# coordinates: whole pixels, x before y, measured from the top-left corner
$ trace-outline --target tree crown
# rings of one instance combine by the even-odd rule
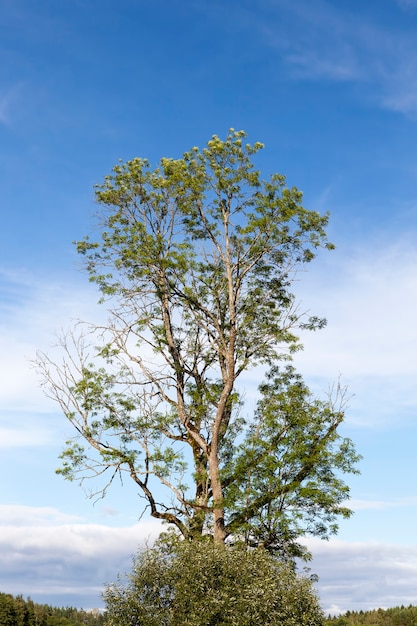
[[[68,358],[59,366],[46,357],[39,359],[46,387],[77,431],[64,452],[62,473],[69,479],[111,474],[103,493],[116,475],[129,475],[137,485],[153,516],[174,524],[186,538],[211,532],[219,544],[231,535],[284,552],[296,552],[296,538],[307,531],[324,537],[337,529],[336,518],[351,513],[341,504],[349,490],[338,477],[340,472],[352,472],[358,458],[350,442],[341,438],[338,431],[344,412],[334,401],[316,401],[295,371],[277,367],[301,346],[297,334],[301,328],[320,329],[326,321],[301,314],[292,289],[296,270],[313,259],[319,248],[332,248],[325,231],[329,217],[303,208],[301,191],[286,186],[284,175],[274,174],[264,181],[252,162],[262,143],[245,144],[245,132],[230,130],[225,141],[214,135],[204,149],[193,148],[179,159],[163,158],[154,170],[144,158],[119,163],[95,190],[101,210],[101,235],[95,242],[87,238],[77,243],[91,281],[98,285],[111,313],[108,324],[87,329],[93,344],[73,334],[62,341]],[[260,363],[271,369],[266,382],[259,387],[259,404],[253,416],[243,416],[244,397],[238,383],[242,373]]]

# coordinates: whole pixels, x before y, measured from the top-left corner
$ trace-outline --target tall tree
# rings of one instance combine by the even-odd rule
[[[38,360],[47,394],[57,401],[77,432],[62,454],[63,465],[60,471],[66,478],[83,480],[88,476],[109,476],[101,488],[103,495],[115,476],[128,474],[138,486],[152,516],[175,525],[186,538],[212,532],[215,543],[223,543],[229,534],[258,537],[261,512],[268,507],[275,512],[267,517],[277,533],[283,531],[286,512],[295,508],[278,504],[305,485],[299,506],[310,518],[314,509],[324,525],[334,524],[335,515],[350,513],[339,504],[349,490],[339,479],[319,497],[327,471],[353,471],[356,458],[352,447],[341,440],[336,432],[344,413],[330,404],[305,404],[306,394],[302,389],[303,419],[311,433],[309,450],[295,447],[291,429],[296,416],[287,415],[286,427],[273,423],[273,414],[280,401],[270,384],[262,387],[256,420],[242,418],[242,394],[237,382],[242,373],[259,364],[274,368],[300,347],[297,329],[323,327],[325,320],[300,314],[291,286],[296,270],[313,259],[319,247],[332,248],[324,232],[329,217],[301,207],[302,192],[286,186],[284,176],[276,174],[264,181],[251,161],[263,144],[246,145],[244,132],[231,130],[224,141],[214,135],[204,149],[193,148],[180,159],[162,158],[156,170],[140,158],[116,165],[95,192],[100,207],[100,235],[96,242],[86,238],[76,245],[92,282],[97,284],[110,311],[107,325],[87,327],[85,332],[64,337],[62,343],[66,356],[61,364],[42,354]],[[282,451],[287,445],[293,472],[283,482]],[[285,495],[278,486],[265,490],[266,482],[273,485],[276,475],[285,487]],[[257,433],[260,413],[271,416],[262,422],[262,442]],[[237,457],[232,450],[241,439],[246,440]],[[257,464],[260,469],[255,481],[248,482]],[[296,403],[287,402],[288,411],[297,410]],[[301,532],[301,526],[292,526],[292,532]],[[304,530],[318,532],[314,524]],[[253,521],[255,532],[247,532]]]

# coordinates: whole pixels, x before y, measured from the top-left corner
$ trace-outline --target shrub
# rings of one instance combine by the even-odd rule
[[[250,626],[259,625],[302,626],[318,626],[324,622],[318,599],[309,578],[297,574],[290,565],[281,563],[264,550],[215,545],[211,542],[182,542],[167,550],[162,545],[140,552],[134,560],[132,572],[123,580],[119,578],[117,583],[108,585],[104,594],[110,626]]]

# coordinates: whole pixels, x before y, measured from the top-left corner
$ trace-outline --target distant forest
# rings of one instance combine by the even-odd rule
[[[325,621],[326,626],[417,626],[417,607],[411,605],[407,607],[404,606],[386,609],[378,609],[364,612],[364,611],[355,612],[353,611],[348,611],[344,614],[336,617],[328,617]]]
[[[34,602],[29,598],[25,600],[21,595],[15,597],[9,594],[4,593],[0,593],[0,626],[77,626],[81,625],[92,626],[101,626],[105,624],[104,616],[97,612],[84,611],[69,607],[63,608],[59,608],[44,604],[38,604]]]
[[[25,600],[21,595],[15,597],[5,593],[0,593],[0,626],[106,626],[106,616],[98,612],[85,611],[69,607],[60,608],[44,604],[37,604],[29,598]],[[336,617],[327,617],[324,621],[324,626],[417,626],[417,607],[411,605],[385,609],[380,609],[369,611],[348,611],[344,614]]]

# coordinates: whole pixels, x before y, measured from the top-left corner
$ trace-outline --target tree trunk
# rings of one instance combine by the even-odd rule
[[[219,544],[224,544],[226,537],[224,514],[223,495],[222,486],[219,473],[219,467],[217,454],[217,450],[213,454],[213,449],[210,458],[210,473],[212,492],[214,505],[213,512],[213,535],[214,543]]]

